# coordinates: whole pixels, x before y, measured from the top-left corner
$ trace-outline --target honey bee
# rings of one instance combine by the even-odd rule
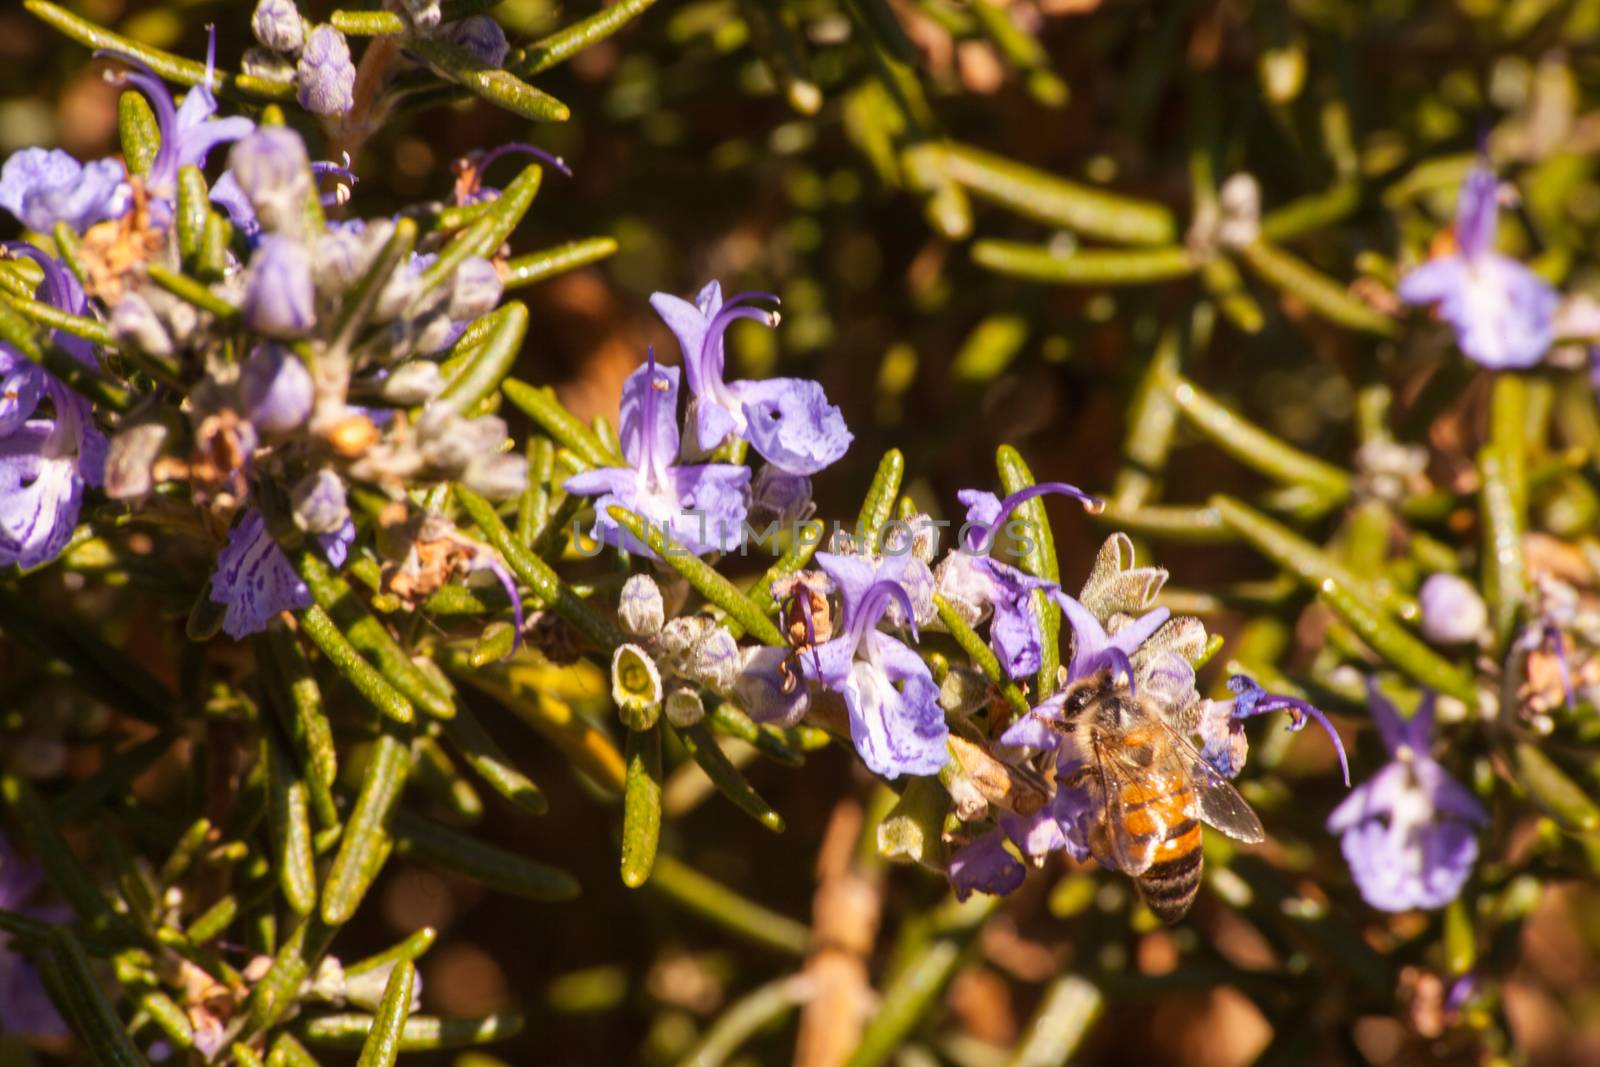
[[[1063,718],[1051,725],[1067,738],[1082,766],[1056,787],[1085,789],[1097,814],[1088,834],[1091,852],[1100,863],[1131,875],[1146,905],[1163,921],[1173,923],[1185,916],[1198,891],[1202,869],[1202,822],[1241,842],[1254,843],[1264,840],[1264,830],[1257,816],[1234,787],[1206,761],[1155,702],[1136,693],[1108,669],[1078,681],[1063,699]]]

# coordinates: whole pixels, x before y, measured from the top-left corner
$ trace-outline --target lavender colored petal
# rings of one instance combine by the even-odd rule
[[[619,436],[624,456],[631,466],[639,467],[650,449],[657,464],[670,464],[677,456],[680,442],[677,421],[677,399],[681,372],[679,368],[659,365],[652,362],[640,366],[630,374],[623,386],[619,422]],[[646,395],[650,390],[656,394],[653,398]]]
[[[1400,279],[1396,289],[1397,295],[1407,303],[1415,305],[1435,304],[1462,291],[1466,267],[1462,256],[1448,255],[1432,259],[1411,270]]]
[[[263,630],[271,620],[283,611],[302,610],[312,605],[310,593],[266,528],[260,512],[252,508],[230,533],[227,544],[219,555],[217,568],[211,583],[210,600],[226,607],[223,626],[225,632],[236,640]]]
[[[965,901],[974,891],[993,895],[1005,895],[1019,887],[1025,879],[1026,869],[1005,847],[1005,835],[996,830],[982,835],[956,852],[950,859],[947,872],[954,893],[958,901]]]
[[[836,622],[836,629],[841,631],[850,629],[853,617],[867,591],[878,578],[878,571],[869,563],[860,557],[827,552],[817,552],[814,558],[817,565],[833,583],[844,602],[844,618]]]
[[[747,466],[726,464],[705,464],[671,468],[671,478],[682,513],[673,522],[674,534],[682,544],[697,554],[732,551],[740,542],[749,505],[751,471]]]
[[[707,329],[714,311],[707,311],[676,296],[665,292],[656,292],[650,298],[650,304],[678,341],[690,391],[698,397],[707,391],[702,350]],[[705,299],[712,287],[716,287],[714,296],[716,308],[720,309],[721,299],[719,284],[713,281],[700,296]]]
[[[570,476],[562,485],[568,493],[584,496],[595,496],[605,494],[619,494],[631,491],[637,483],[638,473],[630,468],[600,468]]]
[[[733,686],[734,696],[744,710],[756,721],[772,723],[786,727],[797,725],[809,708],[809,692],[804,684],[788,685],[782,666],[789,657],[788,649],[762,646],[744,652],[742,671]],[[812,654],[808,652],[803,658],[812,659]]]
[[[25,569],[39,566],[56,558],[65,547],[75,529],[84,485],[71,455],[52,454],[58,446],[58,428],[51,422],[35,419],[0,440],[0,568],[15,564]]]
[[[1032,815],[1022,816],[1006,812],[1001,813],[998,820],[999,826],[1005,834],[1023,853],[1026,857],[1038,865],[1050,853],[1066,847],[1067,838],[1053,805],[1046,805]]]
[[[837,406],[830,404],[820,384],[810,380],[781,378],[731,383],[729,388],[742,404],[747,437],[752,447],[769,462],[784,470],[799,474],[814,474],[843,458],[853,439]]]
[[[1499,182],[1491,168],[1481,162],[1469,172],[1460,189],[1454,231],[1456,245],[1463,257],[1472,259],[1493,250],[1498,218],[1498,194]]]
[[[869,770],[891,780],[901,774],[932,775],[948,762],[948,729],[938,702],[938,690],[921,659],[907,647],[881,633],[868,635],[876,645],[878,662],[858,661],[852,667],[852,683],[844,688],[853,744]],[[891,670],[902,678],[898,689],[891,679]]]
[[[26,148],[12,155],[0,170],[0,205],[31,230],[49,234],[56,222],[63,222],[80,233],[99,221],[121,217],[131,205],[131,195],[121,163],[109,159],[83,164],[60,149]]]

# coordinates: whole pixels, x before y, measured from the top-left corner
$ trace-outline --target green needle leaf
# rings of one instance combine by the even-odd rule
[[[1031,705],[1016,683],[1006,677],[997,657],[980,635],[964,622],[944,597],[934,594],[934,604],[942,623],[961,648],[997,689],[1016,715],[1022,716],[1030,713]]]
[[[1379,655],[1420,684],[1463,701],[1471,711],[1477,708],[1477,692],[1471,672],[1446,661],[1420,640],[1380,611],[1373,609],[1366,594],[1330,577],[1321,582],[1319,597]]]
[[[102,990],[82,946],[68,926],[53,926],[47,936],[48,951],[43,960],[42,975],[51,998],[77,1037],[87,1048],[101,1067],[148,1067],[147,1061],[132,1042],[114,1008]]]
[[[880,533],[893,514],[895,503],[899,496],[905,468],[904,456],[899,449],[889,449],[881,459],[859,511],[854,535],[859,546],[876,550]]]
[[[1227,454],[1278,481],[1307,486],[1334,501],[1342,501],[1350,497],[1352,480],[1345,471],[1303,452],[1230,410],[1201,388],[1185,378],[1175,376],[1172,380],[1172,397],[1179,410],[1189,423]]]
[[[119,53],[142,62],[163,78],[186,86],[198,86],[206,82],[208,72],[204,63],[184,58],[146,45],[103,28],[46,0],[25,0],[24,5],[29,12],[68,37],[92,49]],[[295,87],[291,81],[276,81],[216,69],[211,75],[213,85],[222,93],[237,96],[241,94],[272,99],[288,99],[294,95]]]
[[[626,743],[627,774],[624,792],[624,809],[621,856],[621,879],[628,888],[637,888],[649,880],[655,862],[660,833],[662,777],[661,756],[661,727],[659,722],[647,731],[629,731]]]
[[[1239,253],[1247,265],[1262,279],[1304,302],[1306,306],[1331,322],[1352,329],[1388,337],[1394,336],[1400,331],[1391,319],[1350,294],[1345,286],[1290,254],[1261,239],[1240,249]]]
[[[376,740],[352,811],[323,887],[321,917],[326,926],[337,927],[352,918],[360,902],[383,866],[394,843],[390,835],[390,825],[408,777],[410,764],[409,746],[390,729],[386,729]]]
[[[147,177],[160,147],[160,135],[158,122],[148,102],[142,93],[129,89],[120,94],[118,102],[118,125],[121,150],[130,173],[139,177]]]
[[[529,860],[518,854],[502,849],[402,810],[395,814],[392,827],[396,851],[404,857],[459,874],[505,893],[537,901],[562,902],[576,899],[581,888],[575,879],[564,871]]]
[[[410,1011],[415,975],[415,965],[409,960],[401,960],[393,967],[371,1028],[361,1048],[356,1067],[392,1067],[398,1057],[405,1023]]]
[[[1062,253],[1047,246],[992,239],[974,241],[970,255],[977,265],[1007,276],[1065,285],[1125,285],[1148,284],[1184,277],[1195,272],[1200,264],[1188,249],[1180,246],[1142,250],[1106,250],[1085,249]]]
[[[622,636],[610,622],[602,617],[552,571],[548,564],[520,543],[512,534],[487,500],[463,486],[455,485],[454,491],[456,498],[490,544],[499,552],[513,572],[550,608],[607,653],[622,643]]]
[[[328,661],[381,716],[398,723],[410,723],[416,718],[411,703],[368,663],[321,608],[314,605],[299,614],[300,627]]]
[[[1177,225],[1169,210],[1158,204],[1119,195],[1076,183],[965,144],[947,143],[943,150],[944,172],[973,194],[1023,217],[1113,243],[1160,246],[1172,244],[1178,237]]]
[[[396,1046],[399,1052],[435,1051],[470,1047],[508,1039],[521,1032],[524,1024],[523,1016],[516,1012],[504,1012],[480,1017],[443,1019],[431,1016],[412,1016],[405,1020]],[[351,1050],[361,1048],[374,1025],[374,1016],[362,1014],[347,1013],[327,1015],[306,1021],[299,1029],[306,1042],[320,1048]]]
[[[620,0],[596,13],[533,43],[509,61],[522,76],[530,76],[548,69],[597,44],[616,33],[651,7],[657,0]]]
[[[669,854],[659,854],[648,887],[687,910],[749,942],[792,956],[804,956],[811,949],[811,932],[805,925],[768,909],[735,893],[715,880],[689,867]]]
[[[1020,562],[1023,570],[1034,576],[1059,585],[1060,571],[1054,540],[1043,499],[1036,497],[1025,502],[1016,509],[1015,516],[1027,523],[1029,547]],[[1041,590],[1034,590],[1032,596],[1034,613],[1041,631],[1041,666],[1036,676],[1037,694],[1041,699],[1054,691],[1059,660],[1061,609]],[[1031,471],[1017,450],[1007,444],[997,450],[997,469],[1006,494],[1010,495],[1036,484]]]
[[[784,819],[759,796],[717,744],[707,724],[703,721],[693,726],[675,730],[687,751],[719,791],[736,806],[772,831],[780,833],[785,829]]]
[[[505,264],[506,275],[503,288],[509,290],[530,285],[569,272],[610,257],[617,252],[620,244],[612,237],[592,237],[562,244],[511,259]]]
[[[308,791],[274,732],[270,729],[263,732],[263,740],[268,767],[270,835],[280,883],[285,900],[297,915],[308,915],[316,908],[317,892],[311,825],[307,797]]]
[[[548,387],[536,388],[515,379],[506,379],[501,388],[508,399],[537,423],[540,428],[556,442],[570,450],[593,467],[611,466],[611,458],[589,428],[567,410]]]
[[[486,317],[491,331],[487,340],[458,368],[445,367],[448,379],[443,390],[429,405],[430,410],[459,413],[467,410],[494,391],[510,371],[520,350],[528,325],[528,310],[524,304],[514,301],[504,305]]]
[[[522,80],[508,70],[481,67],[469,52],[438,37],[417,34],[408,39],[408,46],[416,50],[445,77],[493,104],[533,121],[565,122],[570,116],[570,110],[566,104]]]

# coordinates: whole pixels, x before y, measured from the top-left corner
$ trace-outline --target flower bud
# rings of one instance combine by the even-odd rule
[[[339,115],[349,111],[354,105],[353,90],[356,74],[348,44],[343,34],[332,25],[324,24],[316,27],[307,39],[297,67],[298,99],[301,105],[311,112],[322,115]]]
[[[682,670],[685,676],[719,693],[725,693],[732,688],[741,667],[740,652],[736,641],[726,627],[716,626],[695,643],[683,659]]]
[[[1418,594],[1422,614],[1421,629],[1424,637],[1433,644],[1448,645],[1464,644],[1476,640],[1488,624],[1487,606],[1472,584],[1458,576],[1446,573],[1435,573],[1424,582]]]
[[[494,19],[486,15],[475,15],[450,24],[446,31],[447,39],[468,54],[475,63],[484,68],[501,68],[509,51],[509,44],[503,29]]]
[[[442,17],[439,0],[401,0],[401,5],[412,23],[417,27],[423,29],[431,29],[439,25]]]
[[[661,647],[665,654],[672,657],[681,657],[687,655],[696,644],[705,637],[716,623],[701,614],[674,618],[665,624],[660,633]]]
[[[111,326],[118,343],[155,356],[171,356],[174,351],[174,344],[166,326],[148,300],[139,293],[130,291],[124,294],[113,309]]]
[[[381,389],[381,396],[391,403],[401,405],[413,405],[426,403],[442,390],[444,383],[438,364],[425,360],[416,360],[401,365],[393,370],[383,382]]]
[[[507,436],[507,425],[497,416],[488,415],[468,420],[449,412],[427,411],[417,423],[417,439],[422,455],[429,465],[448,474],[462,471],[475,461],[485,458],[500,459]]]
[[[299,12],[293,0],[259,0],[251,17],[251,28],[255,37],[263,46],[276,52],[292,54],[299,52],[305,41],[304,25]]]
[[[624,644],[615,651],[612,666],[612,695],[622,721],[630,730],[641,731],[653,727],[660,716],[663,690],[659,671],[647,652],[638,645]]]
[[[313,178],[305,145],[298,134],[285,127],[262,126],[235,144],[229,153],[229,171],[254,210],[261,226],[268,231],[297,232],[303,227],[306,204],[313,191]]]
[[[664,600],[659,587],[652,577],[642,574],[635,574],[628,579],[621,590],[618,614],[623,630],[631,637],[642,639],[652,638],[661,632],[664,622]]]
[[[315,534],[332,534],[342,529],[350,517],[344,484],[337,474],[326,467],[305,476],[291,489],[291,503],[296,525],[307,532]]]
[[[310,257],[304,247],[287,237],[271,235],[264,239],[251,259],[242,312],[245,325],[264,335],[280,338],[298,338],[307,336],[315,326],[314,292]]]
[[[499,273],[491,262],[480,257],[469,257],[458,266],[453,278],[448,314],[450,319],[460,322],[470,322],[493,310],[502,295],[503,283]]]
[[[243,367],[239,381],[240,399],[245,415],[262,436],[287,435],[302,426],[311,413],[314,396],[314,386],[309,372],[302,361],[278,345],[264,344],[257,347]]]
[[[675,728],[686,729],[698,724],[706,714],[705,708],[699,693],[692,688],[680,687],[668,693],[665,704],[665,714],[668,720]]]

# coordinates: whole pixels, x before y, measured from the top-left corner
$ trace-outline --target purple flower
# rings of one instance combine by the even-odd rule
[[[48,997],[40,975],[31,962],[18,952],[10,951],[8,935],[0,931],[0,1034],[9,1033],[35,1038],[64,1038],[69,1031]],[[63,907],[33,904],[44,877],[38,867],[23,862],[4,837],[0,834],[0,908],[43,922],[58,924],[70,921],[70,912]]]
[[[797,725],[809,710],[809,692],[791,672],[794,668],[791,655],[787,649],[762,645],[741,650],[740,671],[733,683],[732,692],[736,701],[754,720],[787,728]]]
[[[839,593],[841,605],[831,640],[799,655],[800,667],[808,679],[841,694],[845,698],[853,743],[868,769],[890,779],[902,774],[925,775],[936,773],[948,760],[948,728],[938,701],[938,688],[922,658],[902,642],[876,628],[892,603],[898,603],[908,621],[914,615],[911,599],[901,581],[912,557],[889,555],[875,565],[860,557],[818,552],[816,560]]]
[[[0,169],[0,207],[11,213],[28,229],[48,234],[59,221],[80,233],[101,221],[121,217],[131,206],[131,191],[122,165],[113,158],[82,164],[62,150],[31,147],[14,153]]]
[[[247,136],[255,127],[251,120],[242,116],[213,119],[219,107],[210,87],[214,72],[215,36],[213,29],[209,40],[205,82],[188,89],[181,106],[176,106],[164,82],[140,60],[114,52],[96,53],[116,59],[134,68],[119,75],[122,80],[131,84],[146,96],[156,117],[160,136],[159,149],[143,182],[152,199],[153,216],[162,224],[170,220],[180,170],[189,164],[203,169],[212,148]]]
[[[1553,342],[1553,319],[1559,299],[1555,289],[1523,265],[1493,250],[1497,216],[1497,180],[1487,165],[1481,163],[1473,169],[1462,186],[1454,228],[1455,252],[1435,258],[1411,271],[1399,282],[1398,295],[1409,304],[1436,304],[1439,314],[1453,326],[1461,352],[1487,368],[1526,368],[1539,362]]]
[[[305,41],[303,20],[293,0],[259,0],[252,15],[251,28],[254,35],[261,44],[276,52],[292,54],[299,52]]]
[[[1005,835],[1000,831],[993,831],[980,836],[956,852],[949,861],[947,873],[958,901],[965,901],[974,891],[995,895],[1006,895],[1022,885],[1027,870],[1022,863],[1005,848]]]
[[[261,435],[272,436],[288,434],[299,428],[311,414],[314,397],[314,386],[310,373],[301,360],[280,345],[266,343],[257,346],[242,368],[239,381],[240,397],[245,415]]]
[[[989,641],[1009,677],[1016,678],[1036,673],[1041,665],[1042,642],[1032,604],[1032,592],[1053,585],[992,557],[996,536],[1019,505],[1046,493],[1059,493],[1074,497],[1093,510],[1100,502],[1066,483],[1042,483],[1014,493],[1002,501],[991,493],[975,490],[962,490],[957,497],[968,509],[964,544],[959,544],[941,562],[937,579],[938,589],[974,626],[992,611]]]
[[[569,493],[599,497],[592,536],[604,542],[653,559],[654,555],[645,544],[618,526],[607,511],[618,504],[651,523],[667,529],[678,542],[695,555],[730,550],[739,542],[748,505],[750,468],[727,464],[676,465],[680,440],[676,414],[680,369],[657,366],[652,350],[646,363],[630,375],[624,386],[620,416],[620,440],[628,466],[598,469],[571,476],[564,484]]]
[[[338,115],[349,111],[354,105],[353,91],[356,73],[347,41],[342,33],[332,25],[324,24],[316,27],[306,41],[297,66],[298,101],[309,111],[324,116]]]
[[[292,239],[281,235],[269,235],[263,239],[250,261],[242,312],[246,325],[264,335],[287,339],[306,337],[315,325],[315,291],[313,282],[311,257],[304,247]]]
[[[280,612],[308,609],[313,603],[310,592],[268,530],[260,511],[252,507],[230,532],[228,542],[220,554],[210,590],[211,602],[226,606],[222,629],[236,641],[264,629]],[[316,537],[329,563],[336,567],[342,566],[355,536],[354,524],[347,520],[342,530]]]
[[[1071,683],[1106,669],[1122,672],[1130,681],[1135,677],[1131,656],[1171,617],[1168,608],[1157,608],[1122,626],[1114,637],[1108,634],[1098,619],[1076,599],[1053,587],[1048,592],[1062,608],[1074,636],[1072,656],[1068,664],[1068,686],[1040,703],[1026,716],[1013,723],[1000,738],[1003,745],[1067,752],[1061,746],[1061,735],[1049,726],[1047,720],[1061,720],[1064,701]]]
[[[107,448],[106,438],[95,428],[88,402],[8,345],[0,343],[0,377],[5,391],[0,400],[0,567],[34,568],[52,560],[65,548],[76,526],[85,485],[101,485]],[[87,312],[87,301],[76,279],[53,259],[26,244],[11,243],[4,246],[10,254],[31,257],[45,272],[37,298],[57,308],[80,316]],[[97,366],[91,343],[57,331],[52,342],[85,366]],[[51,418],[37,418],[39,405],[48,398],[52,411]]]
[[[1344,782],[1348,788],[1350,780],[1347,758],[1341,739],[1329,720],[1318,708],[1303,700],[1269,693],[1247,675],[1236,675],[1228,679],[1227,687],[1237,695],[1232,701],[1209,701],[1203,710],[1197,728],[1203,742],[1201,754],[1218,772],[1229,778],[1236,777],[1242,769],[1247,753],[1247,744],[1243,728],[1244,719],[1275,711],[1288,711],[1292,717],[1287,729],[1298,732],[1310,720],[1315,719],[1330,738],[1340,762]]]
[[[770,293],[739,293],[724,304],[719,283],[712,281],[700,293],[693,304],[666,293],[654,293],[650,302],[678,339],[691,391],[695,447],[703,453],[713,450],[730,434],[744,439],[771,464],[795,474],[815,474],[844,456],[852,439],[838,408],[829,404],[820,384],[810,380],[786,379],[725,382],[724,334],[734,321],[747,317],[775,327],[779,317],[750,303],[759,299],[777,301]]]
[[[1358,786],[1328,817],[1327,830],[1342,835],[1342,848],[1362,897],[1373,907],[1387,911],[1439,908],[1456,898],[1477,857],[1476,827],[1488,825],[1488,815],[1474,794],[1452,779],[1431,754],[1434,702],[1430,693],[1409,720],[1378,693],[1375,682],[1369,682],[1369,706],[1391,760],[1372,778]]]

